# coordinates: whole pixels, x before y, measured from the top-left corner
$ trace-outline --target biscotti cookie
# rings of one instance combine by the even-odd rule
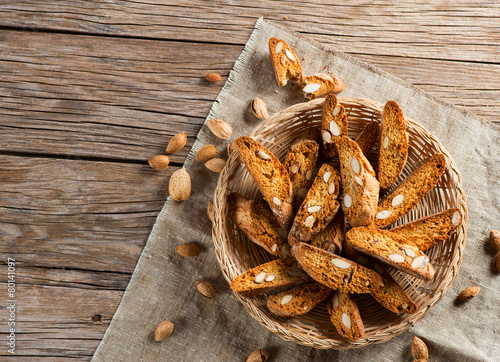
[[[313,282],[273,295],[268,296],[267,307],[273,314],[283,317],[290,317],[302,315],[307,313],[315,307],[319,303],[325,299],[330,294],[331,289],[317,282]]]
[[[379,131],[379,124],[376,122],[370,122],[364,127],[362,131],[359,135],[355,140],[358,145],[364,156],[368,159],[377,140],[378,135]]]
[[[352,227],[369,225],[372,224],[376,213],[379,193],[379,183],[376,178],[372,167],[357,144],[357,143],[344,136],[339,139],[336,145],[338,150],[340,162],[341,177],[343,193],[343,201],[342,205],[344,213],[347,219]]]
[[[356,303],[352,296],[340,290],[337,290],[332,292],[327,301],[327,308],[332,322],[339,333],[340,334],[345,337],[352,340],[359,340],[364,334],[364,326]]]
[[[255,296],[263,294],[275,294],[302,284],[312,282],[312,280],[297,264],[295,260],[291,259],[278,259],[255,267],[236,277],[231,283],[231,289],[235,292],[239,293],[247,297]]]
[[[438,243],[448,238],[455,231],[462,221],[462,215],[459,209],[449,209],[437,214],[432,215],[400,226],[390,230],[391,232],[403,237],[412,242],[423,252]]]
[[[287,84],[288,80],[298,83],[303,83],[303,72],[299,60],[293,51],[286,42],[285,40],[273,37],[269,39],[269,48],[271,61],[273,66],[277,82],[279,86],[283,86]]]
[[[268,150],[250,137],[242,136],[233,142],[236,147],[247,168],[267,201],[281,226],[287,231],[289,230],[293,219],[293,203],[292,185],[287,171],[277,158]]]
[[[340,136],[347,136],[348,124],[347,116],[344,111],[344,105],[338,104],[337,97],[333,94],[329,94],[324,101],[322,111],[322,120],[321,133],[323,141],[324,151],[323,151],[326,157],[334,157],[337,153],[335,144]]]
[[[405,119],[402,111],[395,101],[388,101],[385,106],[382,118],[378,158],[378,166],[377,175],[381,188],[388,188],[395,183],[404,167],[408,153],[408,136],[406,132],[406,128]]]
[[[353,293],[369,293],[382,286],[382,279],[380,275],[374,271],[342,257],[304,243],[298,242],[292,248],[292,253],[303,269],[315,280],[333,289],[341,289],[346,292]]]
[[[343,90],[345,85],[341,79],[324,74],[317,74],[305,77],[304,84],[302,90],[305,96],[311,100],[317,98],[325,96],[331,93],[337,93]]]
[[[382,228],[391,224],[396,221],[399,217],[405,214],[413,208],[436,184],[444,172],[446,167],[446,159],[442,153],[438,153],[429,158],[388,195],[384,199],[378,206],[373,226],[377,228]]]
[[[248,199],[241,195],[233,193],[228,196],[228,203],[236,225],[240,230],[244,232],[251,241],[260,246],[270,253],[282,257],[281,249],[286,237],[286,232],[282,229],[273,213],[267,206],[257,201]]]
[[[295,210],[301,205],[314,180],[313,177],[317,159],[319,146],[315,141],[309,140],[299,140],[292,145],[287,155],[286,160],[284,165],[288,172],[292,185],[293,195],[294,199],[293,204]]]
[[[338,171],[333,169],[333,167],[327,164],[323,164],[318,173],[302,204],[299,208],[296,215],[291,229],[288,235],[288,243],[292,246],[298,241],[307,241],[311,240],[312,236],[317,234],[326,227],[336,214],[341,204],[336,200],[339,192],[340,176]]]
[[[346,233],[345,240],[346,244],[358,251],[373,257],[399,270],[424,280],[430,280],[434,275],[434,269],[429,262],[429,258],[418,249],[415,245],[404,238],[389,231],[366,227],[358,227],[350,230]]]
[[[331,222],[327,225],[325,229],[320,232],[312,237],[310,241],[310,245],[314,246],[327,251],[331,253],[340,255],[342,248],[344,239],[345,229],[345,222],[343,213],[341,208],[337,213]]]
[[[386,268],[371,258],[365,255],[362,255],[350,247],[346,247],[344,250],[346,251],[346,255],[352,260],[358,263],[376,271],[382,276],[383,286],[371,292],[372,296],[385,308],[395,313],[404,312],[411,315],[417,311],[417,307],[413,301],[399,284],[395,281]]]

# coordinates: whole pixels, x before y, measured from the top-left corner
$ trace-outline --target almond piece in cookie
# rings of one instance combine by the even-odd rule
[[[359,340],[364,334],[364,326],[356,302],[350,294],[342,291],[343,290],[334,290],[331,294],[327,302],[327,306],[330,318],[335,327],[340,334],[345,337],[352,340]]]
[[[378,168],[377,173],[381,188],[388,188],[396,182],[406,162],[408,151],[408,136],[406,132],[406,128],[405,119],[402,111],[395,101],[388,101],[385,106],[382,118],[382,123],[380,137],[378,160]]]
[[[282,228],[288,231],[293,220],[293,203],[292,185],[287,170],[271,152],[250,137],[242,136],[233,142],[251,175],[256,182],[258,186],[276,217]]]
[[[286,235],[278,222],[276,218],[267,205],[257,201],[249,199],[236,193],[233,193],[228,196],[228,201],[230,212],[234,219],[236,225],[240,230],[244,232],[251,241],[260,246],[273,255],[282,256],[282,246],[286,239],[281,234]]]
[[[341,176],[343,193],[343,201],[342,205],[344,213],[347,219],[352,227],[371,225],[374,220],[376,212],[379,193],[379,183],[376,179],[375,174],[369,162],[364,155],[357,143],[344,136],[340,138],[336,145],[339,153]]]
[[[304,270],[315,280],[333,289],[341,289],[346,292],[353,293],[369,293],[383,285],[381,276],[376,272],[352,261],[299,241],[292,248],[292,254],[296,259]]]
[[[445,157],[442,153],[438,153],[424,161],[424,163],[409,176],[378,204],[373,226],[380,229],[385,227],[393,223],[401,216],[405,214],[413,208],[436,184],[446,169],[446,161]]]
[[[319,303],[325,299],[330,294],[331,289],[317,282],[312,282],[268,297],[267,304],[267,308],[274,314],[283,317],[290,317],[302,315],[307,313],[315,307]]]
[[[304,201],[298,210],[288,237],[288,243],[292,246],[298,241],[309,241],[315,235],[324,229],[333,218],[337,212],[339,207],[339,202],[336,200],[339,193],[340,175],[338,171],[333,169],[333,167],[327,164],[323,164],[306,196]]]
[[[319,147],[317,143],[311,140],[299,139],[291,146],[284,165],[288,172],[292,185],[294,201],[294,209],[296,210],[302,203],[314,180],[313,176],[316,165]]]
[[[249,297],[265,294],[275,294],[302,284],[312,282],[312,280],[297,264],[293,259],[279,259],[258,266],[248,270],[244,273],[236,277],[231,283],[231,289],[235,292],[239,293],[244,296]]]
[[[302,90],[306,98],[308,98],[311,100],[316,98],[323,97],[331,93],[337,93],[342,91],[345,86],[342,80],[336,77],[331,76],[326,74],[317,74],[306,77],[304,83]]]
[[[276,80],[279,86],[283,86],[287,84],[289,79],[290,81],[301,84],[303,80],[303,71],[296,55],[286,42],[285,40],[273,37],[269,39],[269,49],[271,61],[274,69]]]
[[[433,267],[429,262],[429,258],[423,253],[412,243],[404,238],[389,231],[366,227],[358,227],[350,230],[346,233],[345,239],[345,243],[357,251],[370,256],[399,270],[424,280],[429,280],[433,278],[435,272]]]
[[[347,116],[344,111],[344,106],[338,103],[337,98],[334,94],[328,94],[322,107],[322,121],[321,132],[324,149],[324,153],[326,157],[333,157],[338,154],[335,145],[338,139],[343,136],[347,136],[348,122]]]

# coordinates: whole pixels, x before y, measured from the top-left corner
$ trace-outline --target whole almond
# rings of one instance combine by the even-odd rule
[[[168,144],[166,150],[166,152],[170,154],[175,153],[182,149],[185,145],[187,141],[187,137],[185,133],[184,132],[174,135],[173,137]]]
[[[212,133],[216,136],[222,139],[228,139],[231,137],[232,133],[232,128],[229,124],[222,120],[214,119],[209,119],[208,121],[207,119],[207,124]]]
[[[196,155],[196,160],[201,162],[205,162],[213,158],[217,155],[217,149],[212,145],[206,145],[199,149],[199,150]]]
[[[157,155],[148,160],[149,165],[153,168],[157,170],[163,170],[169,167],[169,163],[170,161],[168,156],[162,155]]]
[[[169,321],[164,321],[157,326],[155,333],[155,340],[157,341],[161,341],[170,336],[173,331],[174,327],[173,323]]]
[[[210,73],[204,76],[207,81],[213,82],[217,82],[221,80],[221,75],[217,73]]]
[[[172,174],[169,183],[169,193],[175,201],[179,201],[186,200],[190,196],[191,190],[191,179],[189,175],[185,169],[181,168]]]
[[[207,213],[208,219],[212,222],[213,222],[214,208],[214,202],[211,200],[210,200],[207,207]]]
[[[458,298],[463,301],[467,301],[471,299],[477,295],[480,290],[480,287],[470,287],[465,289],[459,294]]]
[[[199,247],[195,244],[191,243],[186,243],[188,244],[182,244],[176,247],[176,252],[180,255],[184,257],[193,257],[197,256],[200,252],[200,251]]]
[[[215,291],[213,287],[209,282],[201,280],[197,280],[195,283],[195,287],[199,294],[205,298],[210,299],[214,299],[215,297]]]
[[[219,158],[215,158],[206,162],[205,165],[208,169],[214,172],[219,173],[222,171],[226,164],[226,160]]]
[[[498,252],[495,257],[493,263],[493,265],[496,271],[499,272],[500,272],[500,252]]]
[[[425,343],[419,338],[415,336],[413,339],[411,346],[411,350],[413,358],[416,360],[420,359],[424,359],[426,362],[428,359],[428,349]]]
[[[264,102],[261,98],[256,97],[252,102],[251,107],[252,110],[254,114],[257,118],[262,119],[262,120],[267,118],[268,114],[267,108]]]
[[[490,233],[490,242],[495,251],[500,252],[500,231],[496,230],[492,230]]]
[[[266,362],[269,357],[269,353],[264,349],[260,349],[253,351],[248,357],[246,362]]]

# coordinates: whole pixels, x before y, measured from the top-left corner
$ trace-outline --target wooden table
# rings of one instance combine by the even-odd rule
[[[167,186],[170,175],[181,166],[223,82],[211,84],[202,78],[208,72],[220,72],[225,80],[259,16],[271,19],[405,79],[433,95],[475,113],[500,126],[500,5],[490,1],[436,1],[414,0],[404,5],[386,1],[372,6],[365,1],[350,1],[349,5],[333,4],[329,1],[190,1],[188,6],[180,5],[181,1],[18,0],[0,2],[0,125],[1,135],[0,212],[2,307],[7,306],[7,258],[15,258],[16,354],[20,360],[33,361],[39,357],[91,359],[119,303],[155,219],[168,195]],[[166,171],[155,171],[146,164],[150,157],[163,153],[170,138],[180,131],[188,135],[187,146],[171,157],[171,165]],[[5,342],[8,331],[4,307],[1,331]],[[0,356],[9,355],[4,343]]]

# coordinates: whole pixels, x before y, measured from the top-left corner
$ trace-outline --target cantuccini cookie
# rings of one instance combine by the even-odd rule
[[[345,258],[304,243],[298,242],[292,248],[292,253],[302,268],[315,280],[333,289],[341,289],[346,292],[353,293],[369,293],[382,286],[382,277],[376,272]]]
[[[321,133],[324,149],[323,151],[326,157],[334,157],[337,153],[335,145],[340,136],[347,136],[348,124],[347,116],[344,111],[344,106],[338,103],[337,98],[334,94],[329,94],[324,101],[322,111],[322,118]]]
[[[404,238],[389,231],[366,227],[359,227],[349,230],[346,234],[345,239],[345,243],[357,251],[373,257],[399,270],[424,280],[430,280],[434,275],[434,269],[429,262],[429,258],[423,253],[412,243]]]
[[[327,164],[323,164],[318,173],[302,204],[299,208],[296,215],[291,229],[288,235],[288,243],[292,246],[298,241],[308,241],[326,227],[336,214],[340,205],[336,199],[339,193],[340,175],[338,171],[333,169],[333,167]]]
[[[319,146],[315,141],[302,139],[303,140],[297,140],[291,147],[287,155],[286,160],[284,165],[288,172],[292,185],[294,201],[293,203],[295,211],[301,205],[314,180],[314,174]]]
[[[330,294],[331,289],[317,282],[312,282],[280,293],[268,296],[267,307],[273,314],[283,317],[290,317],[302,315],[307,313],[315,307],[319,303],[325,299]]]
[[[390,230],[391,232],[403,237],[412,242],[423,252],[438,243],[445,240],[453,234],[457,228],[462,222],[462,214],[459,209],[453,208],[442,212],[419,219],[410,223],[405,224]]]
[[[228,196],[228,204],[237,227],[246,234],[251,241],[260,246],[270,253],[282,257],[282,246],[286,241],[286,231],[281,227],[276,218],[267,205],[257,201],[249,199],[237,193],[233,193]]]
[[[393,223],[401,216],[405,214],[413,208],[436,184],[446,169],[446,161],[445,156],[441,153],[437,153],[429,158],[379,203],[374,221],[373,226],[377,228],[383,228]]]
[[[379,183],[376,178],[372,167],[357,144],[357,143],[344,136],[340,138],[336,145],[339,153],[343,198],[342,208],[347,219],[352,227],[370,225],[372,224],[376,213],[379,193]]]
[[[356,302],[350,294],[342,291],[343,290],[335,290],[330,295],[327,302],[327,308],[332,322],[339,333],[340,334],[345,337],[352,340],[359,340],[364,334],[364,326]]]
[[[313,236],[310,241],[310,245],[314,246],[332,253],[341,255],[340,254],[342,250],[345,232],[345,222],[343,213],[341,208],[339,208],[338,212],[330,223],[326,226],[324,230]]]
[[[302,284],[312,282],[312,279],[298,266],[296,260],[291,259],[280,259],[269,262],[248,270],[244,273],[236,277],[231,283],[231,289],[235,292],[239,293],[244,296],[249,297],[265,294],[275,294]]]
[[[287,84],[289,79],[290,80],[299,84],[303,82],[303,72],[299,60],[293,51],[286,42],[285,40],[273,37],[269,39],[269,46],[270,56],[276,79],[279,86],[283,86]]]
[[[251,175],[256,182],[259,188],[281,226],[288,232],[291,226],[293,219],[293,203],[292,185],[287,170],[271,152],[250,137],[242,136],[233,142]]]
[[[305,77],[304,84],[302,90],[305,96],[311,100],[316,98],[323,97],[331,93],[337,93],[342,91],[345,86],[343,82],[340,78],[335,77],[325,74],[316,74],[309,76]]]
[[[377,175],[381,188],[388,188],[395,183],[404,167],[408,153],[408,136],[406,132],[406,128],[405,119],[402,111],[395,101],[388,101],[384,108],[381,127],[378,160],[378,166]]]
[[[406,312],[404,313],[412,314],[417,311],[417,307],[413,301],[399,284],[394,279],[383,264],[384,263],[379,263],[372,258],[366,255],[363,255],[354,250],[350,247],[346,247],[345,250],[348,257],[358,263],[376,271],[382,276],[383,282],[383,286],[375,290],[370,294],[385,308],[395,313]]]

